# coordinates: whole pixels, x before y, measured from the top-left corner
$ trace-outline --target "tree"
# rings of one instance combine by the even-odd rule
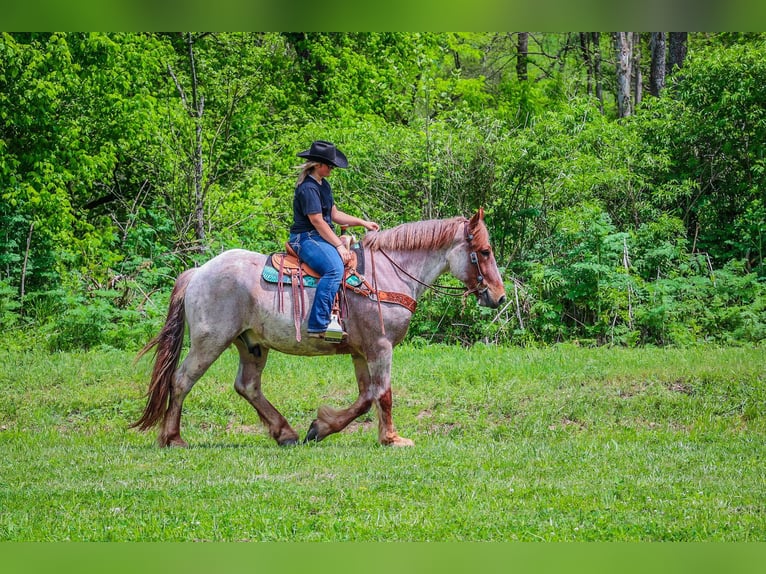
[[[55,34],[2,34],[0,44],[0,106],[2,113],[0,155],[0,221],[5,232],[2,242],[6,276],[27,297],[35,293],[50,292],[60,286],[69,273],[90,277],[99,282],[121,255],[107,252],[114,236],[112,222],[102,216],[91,217],[83,207],[101,195],[111,180],[150,153],[157,102],[156,64],[161,48],[152,38],[144,35],[61,33]]]
[[[433,69],[454,69],[462,55],[456,52],[466,46],[461,41],[451,42],[451,35],[442,34],[394,33],[325,33],[301,32],[282,34],[291,58],[291,69],[283,74],[279,81],[290,86],[290,96],[300,121],[308,121],[317,116],[337,118],[358,115],[375,115],[392,122],[406,123],[411,119],[416,102],[418,86]]]
[[[582,55],[586,68],[586,86],[588,95],[594,94],[599,101],[602,114],[603,112],[603,93],[601,64],[600,33],[596,32],[590,33],[580,33],[580,46]]]
[[[666,34],[663,32],[652,32],[650,43],[651,58],[650,71],[650,85],[649,89],[651,94],[657,98],[665,87],[666,67]]]
[[[528,78],[528,46],[529,32],[518,32],[517,49],[517,59],[516,70],[518,81],[526,81]]]
[[[632,107],[634,111],[640,106],[643,95],[643,78],[641,64],[641,56],[640,33],[636,32],[632,32],[632,47],[633,45],[631,66],[632,74],[633,98],[633,103]]]
[[[165,78],[176,94],[162,130],[166,136],[163,163],[159,168],[164,202],[176,228],[174,241],[178,251],[206,252],[218,238],[215,232],[222,226],[236,225],[230,205],[231,200],[247,204],[243,196],[250,196],[251,205],[259,205],[265,190],[249,187],[250,177],[256,177],[261,153],[265,154],[278,133],[284,130],[279,118],[290,106],[291,96],[284,95],[291,85],[287,76],[288,60],[284,56],[284,41],[280,34],[242,33],[184,33],[161,36],[176,52],[165,64]],[[251,217],[259,219],[268,214],[256,212]],[[239,221],[250,219],[240,212]]]
[[[655,177],[655,188],[666,190],[657,194],[657,206],[682,218],[695,249],[707,252],[715,263],[721,264],[732,259],[746,260],[749,269],[763,269],[766,213],[766,171],[763,159],[766,155],[766,115],[764,111],[761,87],[766,83],[766,49],[763,42],[700,50],[684,62],[683,74],[677,74],[675,80],[647,118],[645,139],[655,148],[649,152],[656,157],[668,156],[662,163],[672,167],[664,175]]]
[[[616,54],[617,99],[618,107],[618,117],[623,118],[631,115],[633,110],[633,104],[631,98],[631,87],[633,52],[633,42],[632,34],[627,32],[613,32],[613,38]]]
[[[173,79],[184,107],[194,124],[194,134],[193,147],[190,159],[192,165],[191,169],[194,204],[193,216],[195,237],[200,248],[204,248],[205,238],[205,197],[210,183],[203,182],[204,162],[202,151],[203,118],[205,102],[205,97],[201,90],[197,72],[195,52],[195,43],[207,34],[195,35],[189,32],[184,35],[184,41],[188,57],[188,67],[191,91],[191,99],[187,99],[185,91],[173,70],[172,66],[168,64],[168,72]]]
[[[669,36],[669,45],[667,63],[667,73],[671,74],[683,67],[686,58],[688,45],[688,32],[671,32]]]

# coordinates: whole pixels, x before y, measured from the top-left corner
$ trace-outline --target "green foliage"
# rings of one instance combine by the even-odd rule
[[[15,286],[25,282],[27,291],[49,291],[66,282],[65,276],[72,272],[101,274],[121,256],[110,251],[115,239],[115,223],[104,217],[90,219],[83,211],[83,206],[97,194],[106,194],[113,183],[129,181],[123,176],[124,166],[134,163],[139,149],[151,153],[147,146],[156,98],[156,60],[152,61],[160,47],[148,37],[138,35],[62,34],[5,35],[0,41],[0,107],[3,111],[1,158],[0,185],[3,190],[0,205],[0,218],[4,228],[3,255],[6,265],[2,271]]]
[[[766,222],[763,209],[766,174],[764,167],[764,151],[766,147],[766,119],[761,94],[766,77],[766,45],[760,38],[751,43],[703,49],[690,55],[689,61],[673,84],[668,97],[664,98],[653,112],[661,116],[662,120],[649,125],[649,139],[664,147],[671,139],[674,145],[666,147],[673,169],[665,174],[668,184],[690,188],[663,206],[674,208],[696,240],[698,249],[708,252],[718,265],[733,259],[747,259],[749,267],[763,275],[763,240]]]
[[[279,250],[288,232],[297,152],[316,139],[332,139],[350,156],[351,169],[334,171],[332,182],[341,208],[390,227],[406,221],[465,214],[484,206],[497,258],[506,275],[509,304],[495,311],[436,297],[423,300],[410,332],[413,341],[536,343],[577,339],[581,344],[692,344],[700,341],[757,342],[764,340],[763,265],[766,199],[763,195],[764,117],[759,88],[766,80],[763,35],[690,35],[690,57],[661,98],[646,98],[633,117],[615,121],[613,96],[594,97],[592,70],[585,65],[577,33],[531,35],[526,82],[515,68],[516,33],[208,33],[160,34],[42,33],[0,35],[0,317],[3,325],[44,328],[50,348],[136,345],[155,299],[166,296],[176,274],[229,247],[245,247],[264,252]],[[604,88],[610,90],[611,59],[602,59]],[[607,33],[589,49],[611,50]]]
[[[500,331],[503,323],[497,321],[498,311],[476,306],[474,295],[462,298],[439,295],[429,291],[418,302],[418,308],[408,331],[408,341],[415,346],[441,343],[455,345],[470,346],[478,342],[496,343],[504,338]],[[439,284],[455,287],[460,285],[457,280],[444,278]]]
[[[76,297],[64,295],[58,306],[56,315],[43,325],[41,331],[48,349],[52,351],[86,349],[101,347],[136,349],[140,347],[156,334],[164,320],[164,310],[158,301],[151,301],[149,305],[141,305],[137,308],[123,306],[122,300],[129,296],[129,288],[125,287],[123,291],[113,290],[96,290],[85,295]]]
[[[295,99],[295,105],[305,108],[304,113],[334,120],[340,119],[376,116],[395,123],[407,122],[410,117],[413,86],[417,83],[422,72],[421,67],[413,64],[418,61],[425,67],[439,48],[434,37],[427,34],[382,33],[284,33],[288,45],[295,53],[295,62],[285,79],[292,84],[290,93]]]
[[[15,326],[19,320],[18,311],[21,306],[20,302],[15,299],[16,292],[15,288],[9,284],[7,280],[2,280],[0,283],[0,329],[4,330],[8,330]]]

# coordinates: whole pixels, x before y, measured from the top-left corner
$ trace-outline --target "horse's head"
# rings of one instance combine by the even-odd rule
[[[481,207],[476,214],[464,223],[462,236],[458,237],[453,248],[449,253],[448,258],[451,273],[465,284],[469,291],[475,294],[480,305],[496,308],[503,304],[506,298],[505,288],[490,244],[489,233],[484,222],[484,213]]]

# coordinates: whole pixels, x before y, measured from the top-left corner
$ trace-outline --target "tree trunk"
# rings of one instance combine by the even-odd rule
[[[687,52],[687,46],[688,32],[671,32],[669,35],[669,46],[667,64],[667,72],[668,74],[672,73],[678,69],[682,68],[684,63]]]
[[[30,225],[26,243],[26,247],[23,260],[20,289],[20,311],[23,316],[24,313],[24,305],[26,282],[27,269],[29,256],[31,248],[32,235],[34,230],[35,223],[33,221]]]
[[[666,66],[666,34],[663,32],[653,32],[651,35],[650,49],[651,49],[650,92],[654,97],[659,97],[665,86]]]
[[[517,77],[519,81],[526,81],[528,78],[528,32],[518,32],[517,51],[517,60],[516,67]]]
[[[591,57],[590,40],[590,33],[579,33],[580,41],[580,47],[582,56],[586,69],[586,87],[588,96],[593,94],[593,58]]]
[[[191,33],[187,33],[187,42],[191,74],[192,90],[192,100],[189,112],[195,122],[195,143],[193,159],[194,164],[193,171],[194,200],[195,204],[194,219],[195,237],[200,246],[204,246],[205,236],[204,203],[203,168],[204,168],[202,150],[202,118],[204,111],[204,95],[199,94],[194,51],[194,39]]]
[[[596,91],[596,96],[600,103],[600,110],[603,115],[604,110],[603,103],[603,89],[601,69],[600,32],[593,32],[591,34],[593,50],[593,66]]]
[[[632,41],[632,37],[631,33],[625,32],[614,32],[613,37],[615,46],[616,56],[617,92],[618,116],[622,118],[630,116],[632,112],[631,93],[631,85]]]
[[[637,109],[641,104],[643,93],[643,79],[641,67],[640,33],[634,32],[632,35],[633,56],[632,61],[633,79],[633,110]]]

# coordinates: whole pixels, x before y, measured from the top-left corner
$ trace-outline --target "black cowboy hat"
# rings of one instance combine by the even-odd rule
[[[341,168],[348,168],[348,162],[346,156],[330,142],[321,140],[317,140],[312,143],[310,149],[304,151],[297,154],[297,156],[310,160],[332,165]]]

